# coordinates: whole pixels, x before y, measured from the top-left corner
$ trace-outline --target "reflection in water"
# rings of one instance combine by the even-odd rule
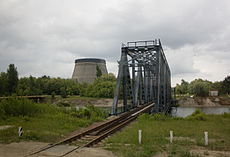
[[[172,116],[183,117],[187,117],[187,116],[192,114],[194,111],[198,109],[199,110],[205,113],[206,114],[217,114],[230,113],[230,107],[173,107],[171,112]]]

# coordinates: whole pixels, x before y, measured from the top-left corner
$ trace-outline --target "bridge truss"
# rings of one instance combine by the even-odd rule
[[[154,39],[156,40],[146,41],[128,42],[126,45],[122,43],[121,54],[121,58],[119,62],[119,67],[117,81],[114,94],[114,97],[111,114],[114,115],[118,114],[118,102],[119,96],[123,97],[123,104],[121,112],[125,112],[131,109],[136,107],[150,102],[154,102],[155,104],[151,112],[160,112],[168,110],[171,103],[171,76],[170,69],[167,62],[160,40]]]

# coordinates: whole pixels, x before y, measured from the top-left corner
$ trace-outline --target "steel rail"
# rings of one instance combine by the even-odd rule
[[[114,119],[109,120],[104,122],[104,123],[97,125],[89,129],[87,129],[82,132],[80,132],[64,139],[56,143],[47,145],[39,150],[31,153],[25,156],[25,157],[34,155],[39,153],[56,146],[65,143],[70,142],[77,139],[81,138],[81,137],[94,132],[96,133],[92,135],[97,135],[101,133],[103,133],[102,135],[98,136],[97,138],[92,140],[91,142],[95,144],[97,140],[98,141],[99,141],[104,138],[109,134],[111,133],[120,127],[121,127],[129,122],[129,118],[130,119],[134,120],[139,114],[136,114],[137,116],[132,116],[136,113],[142,113],[147,110],[145,108],[150,109],[148,108],[152,108],[152,105],[149,105],[153,102],[151,102],[134,109],[133,109],[128,112],[122,114]],[[78,147],[73,150],[70,151],[63,155],[64,156],[79,148],[80,147]],[[145,111],[141,112],[139,112],[143,110]],[[82,146],[85,147],[86,147],[86,145]],[[90,144],[88,143],[88,145],[92,145]],[[117,128],[116,126],[117,124]],[[106,132],[104,133],[102,132]]]

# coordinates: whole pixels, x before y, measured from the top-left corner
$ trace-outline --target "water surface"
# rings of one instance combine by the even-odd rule
[[[213,107],[173,107],[172,112],[171,111],[172,116],[183,117],[187,117],[187,116],[192,114],[194,111],[198,109],[199,110],[205,113],[206,114],[217,114],[230,113],[230,107],[226,106],[218,106]]]

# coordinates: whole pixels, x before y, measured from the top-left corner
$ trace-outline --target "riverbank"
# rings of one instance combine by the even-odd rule
[[[197,110],[199,110],[204,113],[207,114],[211,114],[218,115],[226,113],[230,113],[230,106],[181,106],[179,107],[172,107],[171,111],[171,115],[174,117],[182,117],[184,118],[190,115]]]
[[[152,116],[148,115],[143,115],[138,118],[138,120],[127,127],[121,132],[115,134],[108,138],[104,145],[105,149],[113,151],[117,156],[127,157],[131,156],[134,157],[155,156],[186,157],[193,157],[210,156],[224,157],[230,155],[230,114],[216,115],[212,115],[196,114],[187,118],[171,118],[156,114]],[[209,135],[209,145],[207,146],[204,145],[204,131],[207,131]],[[172,144],[170,143],[169,138],[169,133],[171,129],[174,133],[174,140]],[[142,144],[138,144],[138,130],[142,130]]]
[[[29,100],[25,99],[18,99],[14,99],[4,100],[0,102],[0,126],[2,126],[0,130],[0,143],[7,143],[25,141],[33,141],[46,142],[51,143],[56,142],[70,133],[79,129],[87,126],[97,121],[101,121],[105,119],[108,115],[101,110],[91,105],[86,106],[86,108],[82,109],[76,110],[76,108],[67,108],[63,106],[60,106],[53,104],[35,103]],[[23,132],[21,137],[18,136],[18,129],[21,125]]]
[[[177,98],[178,106],[185,107],[183,106],[189,107],[187,106],[200,107],[207,107],[224,106],[230,106],[230,98],[229,96],[225,96],[209,97],[190,97],[186,96],[188,97],[181,97]]]

